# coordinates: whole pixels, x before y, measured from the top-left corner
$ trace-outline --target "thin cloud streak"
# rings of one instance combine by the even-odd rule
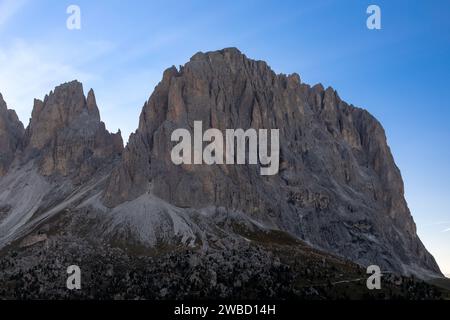
[[[423,224],[423,227],[440,226],[438,225],[448,225],[446,224],[450,225],[450,221],[439,221],[437,222],[425,224]]]
[[[4,1],[0,1],[0,31],[3,26],[7,24],[10,19],[27,3],[27,0],[2,0]]]
[[[106,43],[90,43],[77,51],[64,49],[64,44],[55,45],[47,43],[45,46],[39,43],[26,41],[21,39],[17,39],[7,45],[0,48],[0,89],[3,96],[9,107],[15,109],[19,117],[26,127],[30,115],[33,102],[33,98],[41,98],[56,86],[62,83],[76,79],[83,82],[92,81],[97,77],[89,70],[88,66],[92,59],[99,59],[114,47]],[[87,62],[85,56],[91,57]]]

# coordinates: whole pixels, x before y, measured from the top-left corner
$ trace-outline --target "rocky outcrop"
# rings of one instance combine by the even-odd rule
[[[86,98],[83,92],[82,84],[76,81],[57,86],[43,101],[35,99],[31,120],[26,130],[24,141],[23,156],[22,161],[36,160],[39,166],[40,173],[45,176],[59,175],[73,177],[75,181],[85,181],[94,173],[102,168],[106,163],[110,163],[122,153],[123,143],[120,132],[111,135],[106,129],[104,124],[101,120],[94,93],[91,89]]]
[[[252,60],[233,48],[213,52],[198,53],[186,64],[178,69],[173,67],[166,70],[161,81],[142,109],[138,130],[131,136],[122,158],[122,163],[113,171],[103,198],[105,204],[114,207],[126,201],[131,201],[146,193],[151,193],[179,207],[196,208],[215,206],[243,212],[267,226],[288,232],[318,247],[351,259],[364,265],[377,264],[389,270],[423,276],[440,273],[438,266],[416,235],[415,225],[404,198],[402,178],[390,152],[382,125],[366,111],[343,102],[335,90],[318,85],[312,87],[302,82],[297,74],[288,75],[276,75],[265,62]],[[260,176],[258,166],[246,165],[174,165],[169,157],[173,144],[170,139],[171,133],[179,127],[192,131],[194,121],[203,121],[203,128],[232,129],[264,128],[280,130],[280,173],[274,176]]]
[[[0,95],[0,177],[5,175],[8,169],[14,158],[16,150],[19,148],[24,132],[24,128],[22,123],[19,120],[14,110],[9,110],[1,94]]]

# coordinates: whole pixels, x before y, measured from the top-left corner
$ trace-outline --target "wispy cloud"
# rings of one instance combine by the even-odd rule
[[[443,232],[450,232],[450,228],[446,228],[448,229],[443,230]]]
[[[117,45],[107,41],[85,41],[76,45],[60,41],[56,42],[42,41],[28,41],[21,39],[17,39],[4,46],[0,46],[0,92],[10,108],[14,109],[26,127],[32,110],[33,98],[41,99],[56,86],[62,83],[76,79],[82,82],[86,93],[91,87],[95,90],[102,118],[110,130],[115,131],[121,129],[125,140],[127,140],[130,133],[136,129],[141,108],[160,79],[162,71],[150,69],[134,70],[130,72],[126,72],[117,77],[109,78],[110,70],[101,63],[101,60],[117,51]]]
[[[98,59],[112,48],[110,44],[101,42],[88,44],[83,47],[83,51],[65,48],[63,43],[53,44],[49,43],[31,42],[17,39],[5,46],[0,48],[0,91],[8,104],[9,107],[16,110],[20,118],[26,126],[31,112],[33,98],[41,98],[58,84],[75,79],[86,82],[92,81],[95,77],[88,67],[90,61],[86,61],[87,57],[91,59]]]
[[[20,11],[21,8],[25,5],[28,0],[1,0],[0,3],[0,30],[16,13]]]
[[[436,226],[441,225],[450,225],[450,221],[438,221],[436,222],[423,224],[424,227]]]

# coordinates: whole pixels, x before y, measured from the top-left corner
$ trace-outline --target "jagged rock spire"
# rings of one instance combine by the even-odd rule
[[[26,131],[26,136],[24,146],[24,157],[37,158],[41,173],[46,176],[56,174],[67,176],[72,175],[82,179],[86,178],[105,162],[110,162],[122,153],[123,143],[120,134],[111,134],[105,129],[105,125],[101,121],[93,90],[89,91],[87,98],[84,96],[82,84],[76,80],[59,86],[47,95],[43,101],[35,100],[31,119]]]

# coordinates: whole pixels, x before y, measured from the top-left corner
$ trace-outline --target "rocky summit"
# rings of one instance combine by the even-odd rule
[[[0,181],[0,247],[29,233],[31,229],[82,199],[94,189],[100,188],[106,175],[120,158],[123,148],[123,143],[120,133],[112,134],[105,129],[105,124],[101,121],[92,89],[85,98],[81,82],[74,81],[58,86],[42,100],[35,100],[30,122],[25,131],[12,110],[7,112],[1,104],[1,120],[7,114],[10,120],[6,126],[2,126],[1,140],[7,148],[1,150],[1,158],[5,159],[3,168],[9,168]]]
[[[379,265],[384,272],[427,279],[442,277],[438,265],[417,236],[416,227],[405,200],[402,177],[392,157],[382,125],[366,111],[344,102],[334,89],[304,84],[298,75],[277,74],[264,62],[249,59],[236,48],[196,54],[184,66],[169,68],[142,109],[138,128],[123,149],[121,134],[110,134],[102,123],[93,90],[85,97],[81,83],[75,81],[59,86],[42,100],[35,100],[31,120],[26,130],[0,97],[0,252],[5,258],[0,277],[13,288],[17,272],[26,273],[39,267],[46,280],[37,285],[57,296],[66,296],[54,288],[65,252],[70,252],[71,259],[83,261],[93,268],[111,264],[105,271],[110,280],[126,265],[136,272],[147,272],[146,259],[167,265],[180,287],[169,289],[128,275],[122,286],[134,285],[137,292],[151,292],[141,287],[147,283],[152,289],[150,297],[192,297],[197,281],[208,281],[204,294],[231,298],[241,296],[245,291],[239,291],[243,283],[251,283],[251,277],[268,271],[263,281],[273,284],[273,295],[296,295],[342,296],[340,290],[329,293],[310,286],[304,292],[292,284],[275,288],[275,283],[292,282],[301,274],[307,278],[320,278],[320,265],[324,265],[326,277],[344,283],[338,275],[350,269],[353,277],[361,273],[360,267]],[[231,165],[225,164],[203,165],[184,163],[178,166],[171,161],[172,131],[182,128],[193,134],[195,121],[201,121],[204,130],[214,128],[223,132],[228,129],[279,129],[279,173],[274,175],[261,175],[259,166],[249,164]],[[227,287],[233,275],[219,274],[226,269],[223,254],[252,276]],[[188,288],[177,275],[185,263],[192,269],[203,268]],[[257,290],[246,288],[253,297],[269,297]],[[116,296],[105,291],[81,297]],[[291,259],[297,254],[307,267],[300,267]],[[144,297],[129,288],[127,298]],[[4,291],[3,296],[17,296],[21,291]],[[285,262],[269,262],[273,253]],[[202,279],[208,273],[216,281]],[[18,254],[17,265],[10,258]],[[218,263],[208,267],[208,259]],[[286,279],[279,276],[286,272]]]
[[[74,81],[59,86],[42,101],[35,99],[30,123],[26,130],[23,146],[26,159],[36,158],[42,175],[47,176],[58,174],[64,176],[75,175],[83,180],[91,175],[102,166],[104,162],[121,155],[123,143],[120,133],[112,134],[106,131],[104,123],[100,121],[100,116],[93,90],[88,91],[87,99],[84,95],[81,83]]]

